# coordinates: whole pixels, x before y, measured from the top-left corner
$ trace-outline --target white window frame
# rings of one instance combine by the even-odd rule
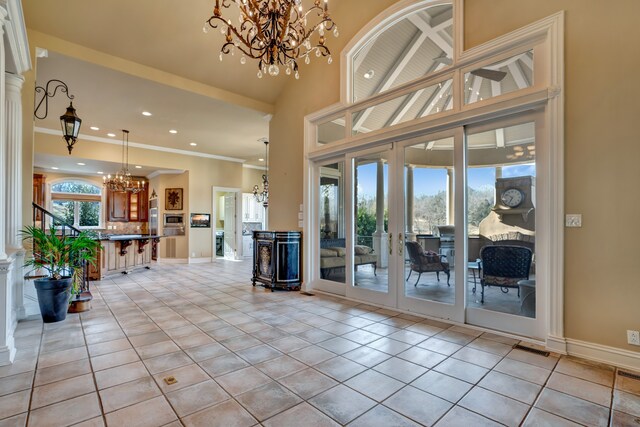
[[[48,201],[49,200],[47,208],[51,213],[53,210],[54,194],[58,195],[55,200],[74,201],[74,220],[73,227],[83,230],[95,230],[104,229],[104,223],[106,204],[106,192],[101,187],[100,183],[85,179],[73,177],[66,177],[53,180],[47,184]],[[100,201],[99,218],[99,222],[97,226],[79,226],[79,202],[82,201]],[[53,186],[64,182],[75,182],[93,186],[101,189],[100,194],[90,195],[92,194],[78,193],[72,193],[56,192],[52,190]],[[92,199],[96,198],[96,200],[79,200],[78,196],[94,196],[90,198]],[[69,195],[68,199],[62,196]]]
[[[548,208],[540,214],[540,229],[549,230],[539,241],[545,245],[544,256],[549,265],[546,281],[550,284],[545,303],[547,308],[545,346],[551,350],[566,354],[567,343],[564,334],[564,232],[564,11],[560,12],[470,49],[463,51],[463,0],[452,0],[454,8],[454,52],[453,65],[437,72],[351,104],[351,65],[353,56],[377,30],[393,23],[405,15],[427,6],[450,2],[438,0],[402,0],[384,11],[358,32],[341,53],[341,77],[340,102],[305,117],[304,126],[305,143],[304,148],[304,204],[312,213],[316,208],[315,192],[310,187],[315,185],[314,166],[315,162],[350,152],[374,147],[397,140],[519,113],[543,108],[546,125],[545,136],[550,142],[548,155],[537,160],[545,163],[549,185],[542,190],[547,199]],[[379,104],[419,88],[453,77],[454,102],[453,109],[365,134],[351,135],[351,113],[371,105]],[[534,48],[534,84],[530,87],[470,104],[464,105],[463,93],[464,73],[479,66],[494,62],[495,58]],[[317,124],[340,115],[345,115],[345,140],[323,145],[317,143]],[[309,273],[314,270],[318,250],[307,241],[304,249],[305,275],[304,282],[307,290],[313,289],[313,276]],[[305,215],[304,233],[312,231],[316,225],[313,215]]]

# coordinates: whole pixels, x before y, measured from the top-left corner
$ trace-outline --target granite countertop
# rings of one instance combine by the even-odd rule
[[[113,234],[111,235],[104,235],[100,236],[98,240],[104,241],[106,240],[110,241],[133,240],[139,240],[155,238],[162,238],[166,236],[160,235],[138,234]]]

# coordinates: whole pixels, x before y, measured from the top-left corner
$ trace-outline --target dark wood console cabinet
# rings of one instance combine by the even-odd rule
[[[291,290],[299,290],[302,282],[301,255],[301,245],[302,233],[295,231],[253,231],[254,244],[253,249],[253,275],[252,280],[253,286],[260,284],[272,290],[279,288]]]

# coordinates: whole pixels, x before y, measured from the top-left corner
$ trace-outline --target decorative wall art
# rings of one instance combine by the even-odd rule
[[[200,213],[190,213],[190,226],[193,228],[210,228],[210,214]]]
[[[165,188],[165,210],[183,210],[183,188]]]

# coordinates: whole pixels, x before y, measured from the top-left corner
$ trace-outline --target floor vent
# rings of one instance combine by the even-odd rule
[[[525,346],[519,344],[515,344],[512,348],[517,349],[525,351],[547,357],[550,355],[550,352],[536,349]]]
[[[618,371],[618,375],[621,376],[637,380],[640,380],[640,374],[637,374],[625,371],[619,370]]]

